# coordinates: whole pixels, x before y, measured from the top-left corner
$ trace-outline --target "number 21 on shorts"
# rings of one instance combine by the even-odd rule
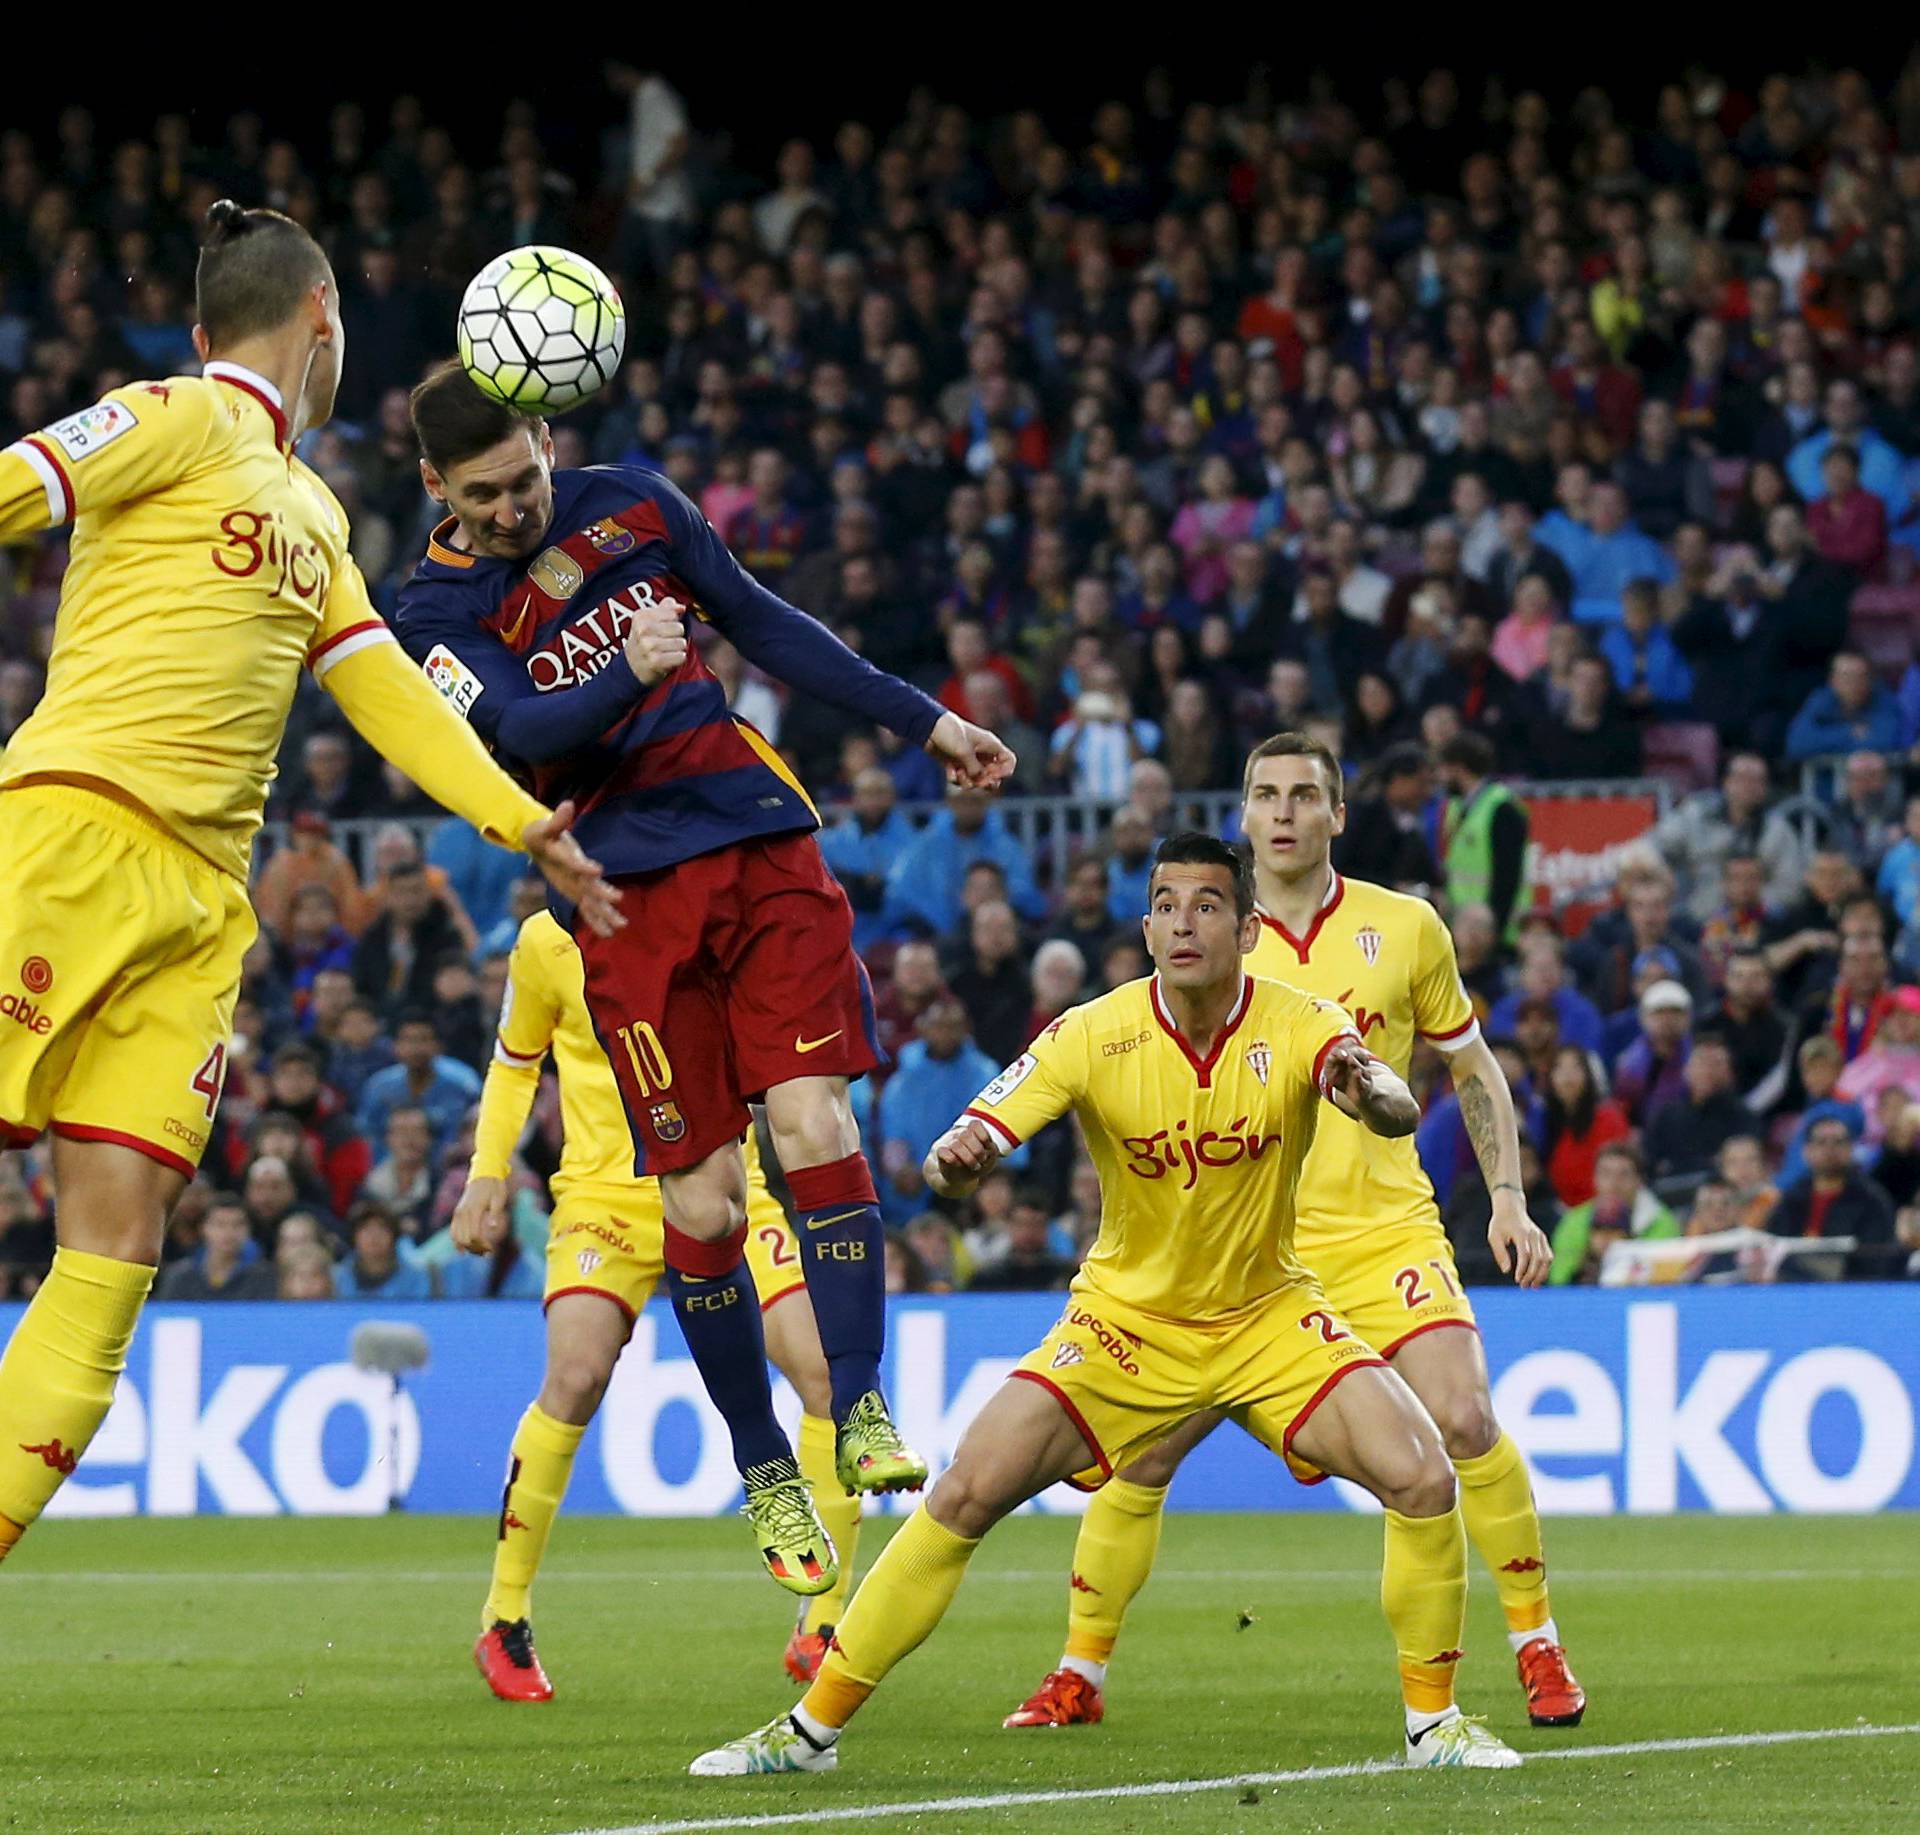
[[[1407,1309],[1414,1310],[1428,1303],[1435,1296],[1425,1283],[1426,1279],[1420,1266],[1408,1266],[1397,1272],[1393,1278],[1393,1284],[1400,1290]],[[1444,1263],[1437,1259],[1431,1259],[1425,1264],[1445,1287],[1448,1295],[1459,1298],[1459,1289]]]

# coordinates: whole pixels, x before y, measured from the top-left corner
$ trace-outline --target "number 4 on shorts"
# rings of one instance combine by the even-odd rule
[[[190,1086],[194,1093],[202,1097],[209,1122],[215,1115],[223,1087],[227,1058],[227,1047],[224,1041],[215,1044],[205,1061],[193,1076]]]

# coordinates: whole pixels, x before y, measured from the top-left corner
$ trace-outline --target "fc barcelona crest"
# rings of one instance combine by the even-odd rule
[[[1355,933],[1355,941],[1370,968],[1376,965],[1381,951],[1383,939],[1380,932],[1369,924]]]
[[[636,546],[637,537],[633,531],[622,526],[613,518],[606,518],[590,527],[586,532],[589,541],[596,551],[610,557],[626,554]]]
[[[1263,1088],[1267,1085],[1271,1067],[1271,1052],[1268,1042],[1263,1039],[1257,1039],[1247,1046],[1246,1056],[1248,1065]]]
[[[584,582],[585,574],[581,564],[559,547],[549,547],[538,556],[528,569],[528,578],[548,596],[558,600],[570,599]]]
[[[686,1124],[675,1102],[666,1102],[650,1106],[648,1113],[650,1124],[655,1135],[663,1143],[673,1143],[683,1137],[686,1131]]]

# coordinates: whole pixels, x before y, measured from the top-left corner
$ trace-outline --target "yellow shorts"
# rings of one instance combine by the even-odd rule
[[[0,850],[8,879],[0,904],[0,1145],[24,1145],[50,1126],[58,1136],[123,1144],[191,1178],[198,1167],[220,1098],[243,958],[258,931],[245,886],[178,841],[155,818],[94,791],[62,783],[34,783],[0,792]]]
[[[1477,1328],[1474,1312],[1459,1276],[1449,1242],[1437,1219],[1432,1222],[1390,1227],[1353,1236],[1350,1240],[1301,1251],[1334,1307],[1346,1321],[1384,1357],[1392,1357],[1411,1337],[1443,1327]]]
[[[663,1274],[663,1211],[658,1182],[649,1178],[620,1189],[570,1193],[557,1205],[549,1224],[545,1305],[564,1294],[597,1293],[613,1301],[633,1320],[643,1308]],[[746,1258],[763,1311],[805,1285],[798,1243],[783,1208],[771,1191],[749,1134]]]
[[[1194,1413],[1217,1408],[1284,1459],[1300,1483],[1315,1483],[1325,1475],[1292,1451],[1293,1439],[1331,1388],[1354,1370],[1384,1362],[1337,1314],[1316,1282],[1308,1280],[1280,1291],[1229,1324],[1207,1327],[1172,1324],[1095,1294],[1073,1294],[1060,1320],[1012,1374],[1049,1390],[1070,1415],[1095,1457],[1095,1466],[1070,1480],[1081,1489],[1094,1489]]]

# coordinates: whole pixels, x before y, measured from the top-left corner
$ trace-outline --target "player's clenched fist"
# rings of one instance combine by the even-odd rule
[[[643,604],[635,613],[623,648],[626,659],[640,682],[649,687],[675,672],[687,659],[688,642],[684,620],[685,608],[676,600],[669,598]]]
[[[465,1252],[477,1255],[491,1255],[505,1239],[509,1225],[506,1183],[500,1179],[482,1177],[469,1180],[451,1221],[451,1234],[456,1247]]]
[[[934,1144],[925,1165],[924,1176],[929,1187],[942,1196],[963,1197],[996,1165],[1001,1152],[986,1126],[976,1118],[963,1118]]]

